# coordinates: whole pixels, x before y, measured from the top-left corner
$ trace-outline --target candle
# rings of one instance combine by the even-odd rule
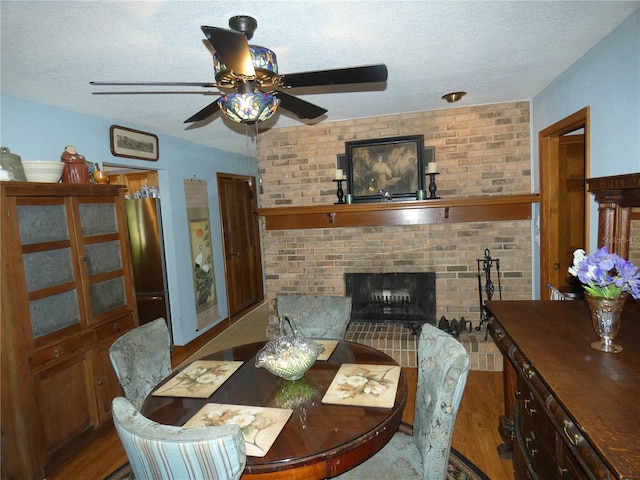
[[[335,179],[338,180],[342,180],[344,176],[343,171],[342,169],[336,169],[335,174]]]
[[[427,165],[427,173],[436,173],[437,171],[437,165],[435,161],[433,162],[429,162]]]

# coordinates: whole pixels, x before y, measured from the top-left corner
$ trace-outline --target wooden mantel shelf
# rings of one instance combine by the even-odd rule
[[[258,215],[265,217],[265,229],[271,230],[349,227],[411,225],[516,220],[531,219],[531,204],[539,202],[539,193],[514,195],[498,195],[439,199],[419,201],[363,203],[335,205],[271,207],[258,209]]]

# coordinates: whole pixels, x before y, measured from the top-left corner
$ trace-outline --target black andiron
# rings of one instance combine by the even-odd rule
[[[495,290],[494,284],[491,277],[491,269],[495,266],[496,270],[498,286],[499,299],[502,300],[501,294],[500,271],[500,263],[499,259],[492,259],[490,253],[490,249],[485,249],[483,259],[477,259],[477,267],[480,313],[480,322],[476,329],[476,330],[480,331],[483,323],[488,322],[489,318],[489,312],[484,304],[483,300],[482,273],[484,273],[485,279],[485,283],[484,290],[488,300],[492,300]],[[487,341],[488,329],[485,334],[485,339]]]

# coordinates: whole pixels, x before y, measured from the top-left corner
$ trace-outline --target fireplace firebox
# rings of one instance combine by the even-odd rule
[[[415,331],[419,330],[424,323],[436,324],[435,272],[414,272],[410,273],[345,273],[345,285],[346,295],[352,297],[351,323],[393,323],[400,324]]]

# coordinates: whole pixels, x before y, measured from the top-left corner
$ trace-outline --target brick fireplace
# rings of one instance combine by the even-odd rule
[[[532,239],[532,220],[501,220],[385,226],[334,226],[330,228],[285,228],[274,230],[264,228],[264,218],[262,231],[267,297],[271,306],[273,299],[282,294],[345,295],[344,273],[415,272],[434,272],[436,288],[436,320],[443,315],[450,319],[464,317],[477,326],[480,319],[477,285],[477,261],[487,247],[501,262],[502,298],[508,300],[531,299]],[[260,202],[262,208],[331,205],[336,201],[334,176],[337,155],[344,154],[344,141],[401,135],[424,134],[426,145],[435,147],[438,170],[438,195],[446,198],[530,193],[529,128],[529,102],[514,102],[383,117],[273,129],[261,132],[258,144],[258,166],[263,180]],[[472,368],[498,370],[503,366],[490,337],[485,343],[483,332],[461,335],[461,341],[472,354]],[[367,332],[371,342],[385,343],[385,348],[395,359],[397,352],[408,352],[409,337],[402,330],[381,335],[377,332]]]

